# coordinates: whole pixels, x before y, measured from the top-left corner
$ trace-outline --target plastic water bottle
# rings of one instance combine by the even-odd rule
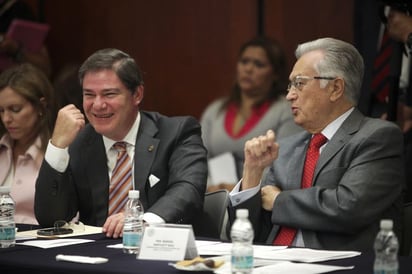
[[[15,203],[10,194],[10,187],[1,186],[0,189],[0,248],[6,248],[11,247],[15,245],[15,224],[14,217],[15,207]]]
[[[232,274],[241,274],[252,273],[253,267],[253,243],[254,233],[253,228],[248,218],[249,213],[247,209],[236,209],[236,219],[231,229],[232,248],[231,253],[231,264]]]
[[[399,245],[398,240],[393,230],[393,220],[381,220],[380,225],[380,230],[375,240],[374,247],[375,254],[374,269],[374,274],[398,274],[398,270],[399,266],[398,261],[398,253]]]
[[[144,212],[143,207],[139,199],[139,190],[130,190],[128,196],[129,198],[126,204],[125,209],[125,217],[123,231],[123,249],[124,253],[133,254],[139,254],[140,246],[144,228],[143,225],[143,214]]]

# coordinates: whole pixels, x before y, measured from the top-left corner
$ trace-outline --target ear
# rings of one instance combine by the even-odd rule
[[[335,102],[339,100],[340,98],[344,97],[345,83],[343,79],[341,78],[335,78],[337,79],[330,81],[333,82],[329,84],[329,89],[331,93],[330,96],[330,100],[333,102]]]
[[[133,99],[134,103],[136,106],[140,104],[143,99],[144,95],[144,87],[143,85],[139,85],[136,89],[135,93],[133,95]]]

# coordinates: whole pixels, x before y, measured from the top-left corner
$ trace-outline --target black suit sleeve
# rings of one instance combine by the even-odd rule
[[[77,204],[76,200],[75,191],[72,184],[69,183],[70,179],[70,169],[63,173],[58,172],[49,165],[46,160],[44,160],[40,169],[36,183],[34,208],[36,217],[41,227],[49,227],[53,226],[55,221],[62,220],[70,221],[76,215],[77,209],[73,206]]]
[[[201,138],[201,129],[199,123],[192,117],[169,120],[167,126],[161,126],[162,129],[158,137],[162,147],[158,150],[157,162],[167,166],[167,185],[159,184],[159,187],[165,187],[164,191],[149,191],[149,199],[153,201],[149,211],[161,217],[168,223],[191,223],[195,215],[202,211],[207,179],[207,153]],[[155,162],[152,171],[155,175],[157,169],[163,170],[166,166],[158,166]],[[152,197],[151,192],[158,197]]]

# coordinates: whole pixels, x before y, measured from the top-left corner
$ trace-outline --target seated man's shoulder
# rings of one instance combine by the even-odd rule
[[[365,117],[365,118],[361,126],[361,130],[366,131],[372,133],[376,131],[392,131],[399,134],[400,135],[402,135],[402,132],[399,126],[394,122],[376,118]]]
[[[197,119],[192,116],[169,116],[156,112],[152,112],[145,111],[141,112],[142,117],[142,121],[143,123],[145,118],[151,121],[155,124],[156,124],[159,129],[167,128],[172,129],[178,129],[184,127],[200,127],[200,125]]]

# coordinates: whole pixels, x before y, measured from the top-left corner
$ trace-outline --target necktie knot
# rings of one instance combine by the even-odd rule
[[[328,139],[322,134],[320,133],[316,133],[312,138],[310,142],[310,148],[313,149],[318,149],[327,142]]]
[[[126,146],[127,146],[126,142],[115,142],[117,143],[113,144],[113,148],[117,151],[119,152],[123,152],[126,151]]]

